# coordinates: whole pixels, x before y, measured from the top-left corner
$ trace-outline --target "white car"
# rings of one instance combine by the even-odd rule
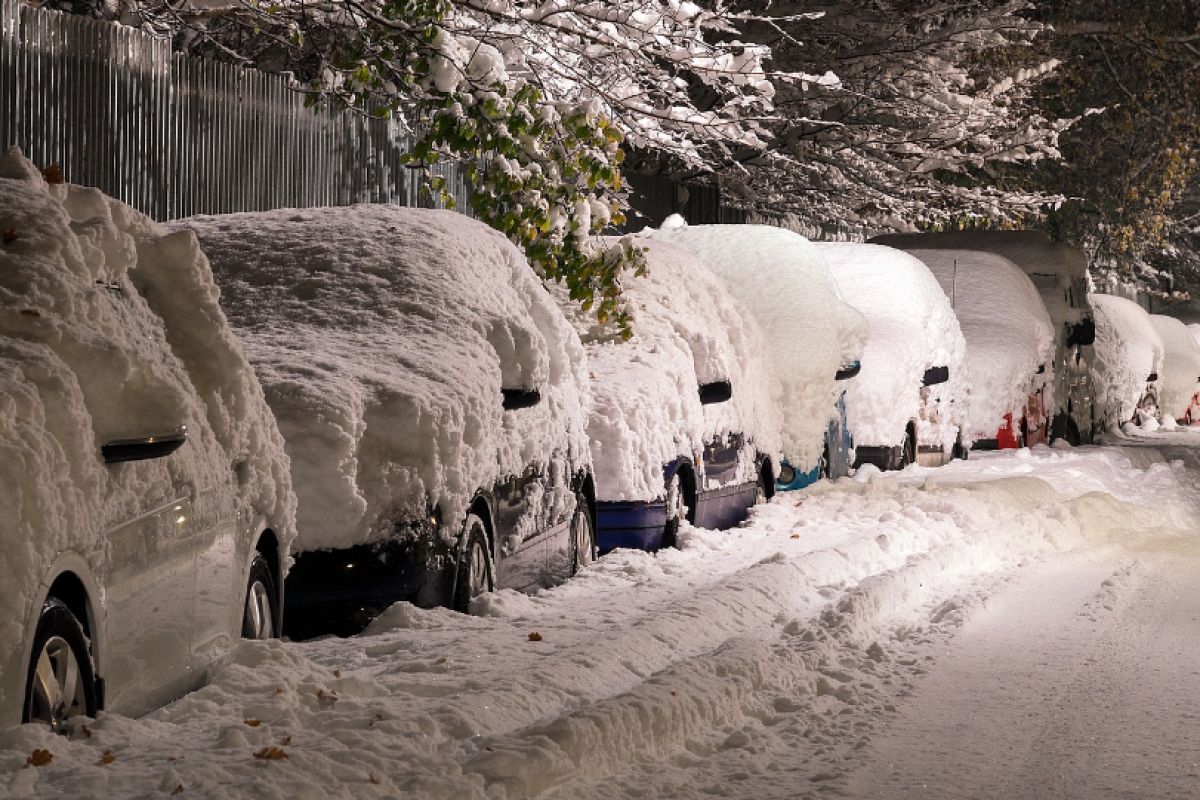
[[[966,452],[962,429],[966,427],[967,391],[964,366],[967,345],[947,295],[924,262],[900,250],[875,244],[816,243],[816,247],[828,264],[845,300],[865,316],[869,331],[862,357],[862,375],[846,384],[848,422],[855,439],[856,466],[868,462],[882,469],[901,469],[917,461],[934,467]]]
[[[780,442],[779,415],[772,399],[772,378],[765,354],[764,335],[754,320],[729,295],[722,283],[691,253],[663,242],[638,240],[649,264],[646,276],[626,278],[623,295],[632,312],[632,339],[623,342],[617,331],[601,326],[560,290],[561,304],[580,330],[587,349],[593,400],[588,425],[596,477],[598,541],[601,553],[620,546],[654,550],[673,544],[681,520],[709,529],[726,529],[745,518],[749,506],[772,495]]]
[[[199,685],[212,665],[241,637],[268,638],[279,630],[282,584],[294,530],[294,502],[282,439],[246,359],[217,303],[218,294],[194,236],[170,232],[97,190],[48,184],[27,160],[12,150],[0,162],[0,466],[0,727],[34,721],[65,731],[71,718],[103,710],[139,715]]]
[[[454,212],[375,205],[199,216],[172,224],[196,232],[213,266],[227,312],[255,367],[287,444],[299,503],[296,561],[287,581],[286,631],[294,637],[356,631],[391,604],[404,599],[424,606],[445,605],[467,612],[473,599],[497,587],[530,590],[566,579],[594,556],[594,489],[586,428],[587,378],[583,345],[519,250],[496,231]]]
[[[1164,344],[1148,313],[1136,303],[1121,297],[1104,294],[1093,294],[1092,301],[1096,314],[1096,360],[1094,365],[1098,407],[1104,426],[1109,429],[1118,429],[1128,424],[1157,426],[1160,378],[1163,368]]]

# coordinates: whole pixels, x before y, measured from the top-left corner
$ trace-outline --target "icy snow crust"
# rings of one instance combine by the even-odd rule
[[[1096,362],[1094,366],[1097,405],[1108,428],[1117,427],[1133,419],[1139,403],[1146,393],[1148,376],[1153,372],[1162,375],[1164,350],[1163,341],[1146,311],[1132,301],[1112,295],[1093,294],[1092,301],[1096,314]]]
[[[1151,314],[1149,319],[1162,341],[1164,348],[1162,370],[1158,384],[1159,394],[1158,400],[1162,421],[1182,419],[1191,403],[1196,392],[1200,387],[1200,347],[1186,324],[1173,317]]]
[[[582,344],[518,250],[500,234],[458,213],[360,204],[352,207],[270,211],[190,218],[173,224],[195,230],[212,262],[227,311],[257,371],[284,436],[299,499],[299,549],[342,548],[388,538],[397,520],[424,517],[427,501],[442,509],[444,537],[455,538],[472,495],[559,453],[581,469],[590,461],[582,408],[587,391]],[[539,389],[543,399],[535,407],[505,412],[501,406],[501,389]],[[570,492],[570,476],[563,476],[561,492]]]
[[[1054,329],[1039,293],[1026,274],[1006,258],[978,251],[943,249],[910,249],[910,253],[928,266],[951,301],[966,342],[966,377],[970,386],[969,416],[971,440],[995,437],[1006,413],[1012,413],[1014,420],[1020,417],[1029,394],[1043,384],[1052,388],[1055,350]],[[1037,375],[1037,369],[1045,364],[1045,374]]]
[[[901,250],[874,244],[814,243],[830,269],[843,297],[867,319],[868,337],[862,356],[862,372],[846,384],[848,424],[857,445],[894,447],[903,443],[907,422],[917,419],[921,444],[940,443],[946,452],[953,448],[960,426],[965,427],[968,390],[964,375],[966,342],[949,300],[927,265]],[[920,419],[922,379],[927,368],[949,366],[950,381],[930,388],[930,409],[938,408],[942,424],[934,425]]]
[[[54,560],[67,552],[81,556],[98,576],[108,572],[106,531],[177,496],[172,488],[191,482],[199,489],[229,485],[235,464],[240,464],[237,501],[244,520],[266,519],[286,552],[295,533],[295,506],[282,439],[252,371],[221,310],[210,270],[192,235],[168,231],[98,190],[48,183],[17,150],[0,158],[0,228],[13,236],[0,250],[0,560],[0,666],[8,664],[39,599],[38,588]],[[183,423],[188,427],[188,441],[170,457],[105,466],[98,448],[108,441],[171,432]],[[14,701],[0,696],[0,706]]]
[[[642,278],[626,277],[624,295],[633,316],[633,339],[623,342],[561,292],[562,307],[579,328],[587,348],[593,400],[588,425],[598,500],[611,501],[654,500],[665,496],[663,467],[681,456],[691,459],[708,442],[741,432],[762,453],[779,463],[780,417],[774,402],[774,379],[766,359],[764,337],[753,317],[747,314],[703,264],[686,250],[659,241],[639,242],[646,251],[648,274]],[[701,384],[728,380],[733,388],[731,401],[701,406],[698,391]],[[744,459],[734,480],[741,484],[756,479],[754,460]]]
[[[816,464],[822,453],[823,439],[838,396],[844,387],[834,379],[838,368],[861,357],[868,330],[863,316],[843,300],[827,266],[815,245],[800,235],[787,230],[763,225],[709,225],[687,226],[670,219],[659,231],[647,231],[646,236],[683,247],[699,257],[723,282],[726,290],[754,315],[765,334],[765,347],[777,380],[774,401],[782,416],[782,456],[797,465]]]

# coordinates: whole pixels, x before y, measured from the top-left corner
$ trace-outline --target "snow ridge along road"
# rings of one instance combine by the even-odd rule
[[[106,715],[69,741],[29,727],[0,733],[0,796],[68,796],[85,784],[96,797],[154,797],[182,788],[187,797],[757,797],[1185,797],[1197,752],[1188,692],[1200,672],[1191,576],[1200,564],[1196,462],[1190,446],[1167,451],[1190,462],[1165,460],[1154,448],[1034,449],[884,476],[872,470],[759,506],[745,527],[724,533],[685,529],[678,552],[615,552],[567,584],[532,597],[506,592],[482,598],[473,617],[397,604],[360,637],[305,643],[247,643],[239,648],[207,687],[141,720]],[[35,748],[54,754],[45,767],[24,766]],[[1183,432],[1162,443],[1200,445],[1200,436]]]

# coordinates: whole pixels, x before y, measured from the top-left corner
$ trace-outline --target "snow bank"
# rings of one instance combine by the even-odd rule
[[[777,380],[775,402],[782,414],[782,455],[795,465],[816,464],[821,455],[824,435],[838,395],[844,387],[833,379],[840,366],[860,358],[866,338],[866,323],[861,314],[845,303],[817,248],[805,238],[787,230],[761,225],[714,225],[686,226],[670,219],[661,230],[646,232],[646,236],[681,246],[701,258],[724,283],[727,290],[755,316],[766,336],[766,346]]]
[[[0,653],[0,666],[21,642],[37,588],[54,560],[65,553],[79,554],[98,575],[108,572],[106,530],[176,497],[177,487],[192,484],[199,490],[230,485],[231,467],[240,464],[236,510],[249,520],[263,516],[287,548],[294,534],[294,500],[281,438],[258,383],[217,302],[218,294],[204,258],[190,234],[173,234],[98,190],[47,183],[19,151],[11,150],[0,160],[0,227],[5,237],[0,252],[0,429]],[[171,457],[105,466],[98,450],[103,442],[170,432],[182,424],[188,426],[188,441]]]
[[[967,354],[966,375],[971,387],[969,410],[971,439],[994,438],[1007,412],[1019,418],[1030,393],[1042,385],[1053,381],[1055,344],[1054,329],[1038,291],[1028,277],[1010,261],[1000,256],[977,251],[942,249],[910,249],[910,253],[928,265],[952,303],[966,341]],[[1043,364],[1047,372],[1041,375],[1036,374]]]
[[[1111,295],[1095,294],[1091,299],[1096,313],[1096,361],[1094,368],[1097,406],[1106,427],[1117,427],[1133,419],[1148,389],[1148,378],[1153,372],[1162,375],[1164,350],[1163,341],[1146,311],[1132,301]]]
[[[856,444],[892,447],[902,445],[909,420],[917,420],[922,429],[917,432],[923,444],[941,443],[947,452],[954,446],[960,425],[965,427],[968,389],[965,379],[966,342],[948,298],[929,268],[920,260],[897,249],[873,244],[815,243],[829,266],[843,297],[866,318],[869,333],[862,357],[862,372],[846,385],[848,422]],[[950,381],[929,388],[931,411],[936,405],[942,422],[936,426],[921,419],[922,379],[927,368],[949,366]]]
[[[633,338],[624,343],[609,326],[596,326],[594,316],[585,312],[560,289],[554,290],[563,308],[581,332],[587,350],[592,396],[588,427],[598,500],[656,500],[664,495],[663,466],[681,456],[690,458],[710,442],[739,432],[762,453],[779,463],[780,417],[774,402],[775,386],[765,355],[765,337],[752,316],[746,314],[716,277],[688,251],[659,241],[643,242],[649,270],[644,278],[625,277],[624,296],[633,317]],[[728,380],[734,388],[729,402],[700,405],[698,387],[702,384]],[[737,483],[756,479],[753,459],[738,464]]]
[[[425,513],[426,502],[441,506],[445,536],[455,537],[473,493],[534,464],[546,465],[552,452],[560,452],[581,466],[589,460],[582,405],[586,393],[583,346],[517,249],[498,233],[457,213],[361,204],[351,207],[245,213],[187,219],[172,224],[195,231],[214,267],[226,309],[258,373],[285,438],[299,498],[299,546],[305,550],[344,547],[386,538],[398,517]],[[530,408],[504,412],[500,389],[539,389],[543,401]],[[559,485],[569,494],[569,479]]]
[[[1200,346],[1187,325],[1173,317],[1151,314],[1149,319],[1162,340],[1164,351],[1159,383],[1159,405],[1163,424],[1184,418],[1200,385]]]

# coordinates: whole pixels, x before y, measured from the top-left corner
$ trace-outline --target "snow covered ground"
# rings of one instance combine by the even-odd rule
[[[866,467],[857,477],[778,497],[732,532],[684,529],[679,550],[614,552],[568,583],[532,597],[506,592],[482,598],[473,617],[396,605],[357,638],[304,643],[243,643],[204,689],[142,719],[103,716],[68,741],[31,727],[0,732],[0,795],[128,797],[428,798],[799,797],[1191,797],[1200,779],[1200,724],[1190,693],[1200,675],[1200,594],[1193,585],[1200,570],[1200,431],[1183,429],[1102,447],[1022,450],[976,455],[969,461],[884,475]]]

